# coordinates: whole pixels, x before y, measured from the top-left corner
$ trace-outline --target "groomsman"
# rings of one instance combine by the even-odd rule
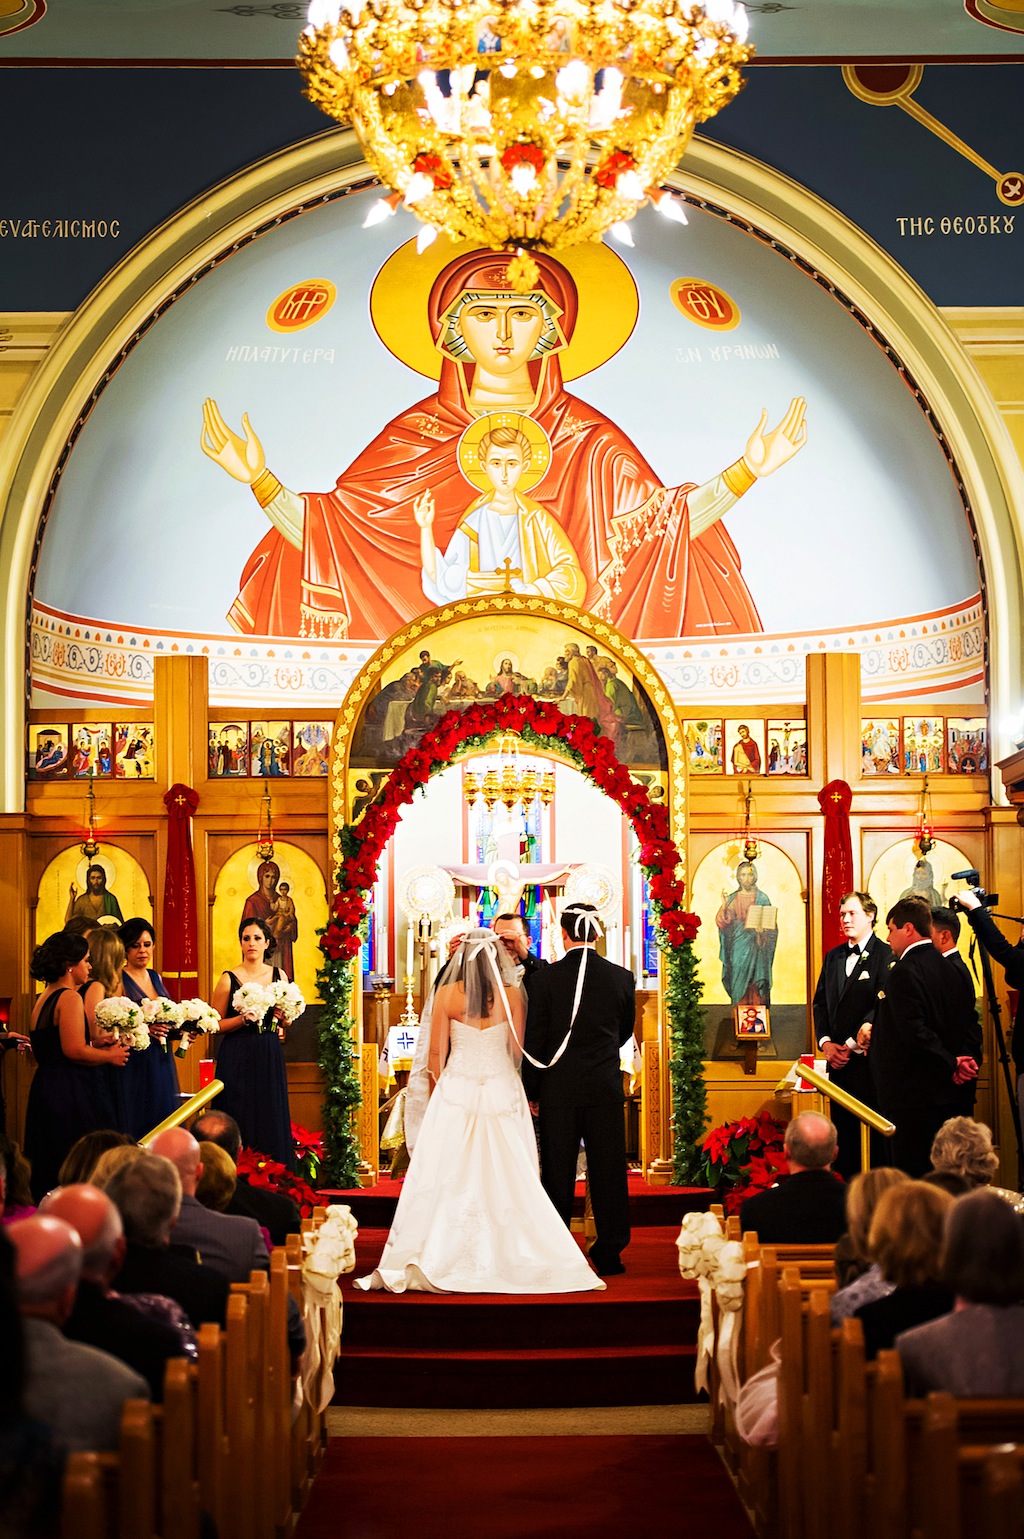
[[[874,934],[877,906],[868,893],[847,892],[840,902],[840,925],[846,940],[825,955],[812,1006],[819,1053],[827,1060],[828,1077],[839,1087],[874,1109],[878,1107],[866,1051],[856,1043],[860,1027],[874,1020],[880,988],[892,962],[892,949]],[[830,1114],[839,1138],[834,1167],[846,1180],[861,1170],[860,1120],[833,1101]],[[872,1147],[872,1164],[889,1163],[881,1147]],[[875,1145],[882,1145],[880,1135],[872,1134]]]
[[[961,1087],[977,1076],[978,1066],[970,1051],[971,1027],[961,992],[953,986],[949,966],[931,942],[931,908],[918,900],[908,899],[897,902],[886,916],[891,947],[897,960],[883,982],[875,1024],[861,1035],[870,1039],[869,1057],[881,1108],[897,1127],[892,1143],[892,1163],[915,1179],[929,1170],[932,1139],[944,1121],[959,1114]]]
[[[635,981],[632,973],[600,956],[594,948],[602,929],[592,905],[574,904],[561,913],[565,957],[534,972],[529,985],[523,1076],[529,1098],[539,1103],[539,1131],[543,1186],[567,1227],[571,1222],[579,1142],[585,1145],[596,1236],[589,1258],[601,1276],[625,1272],[620,1256],[630,1239],[629,1208],[620,1050],[633,1034],[635,1017]]]
[[[959,940],[961,925],[959,914],[947,907],[932,907],[932,942],[949,969],[953,980],[953,987],[958,990],[963,1000],[965,1024],[967,1028],[967,1051],[977,1064],[980,1071],[983,1060],[983,1034],[977,1008],[975,984],[970,971],[960,955],[957,944]],[[977,1087],[977,1078],[969,1078],[959,1086],[958,1101],[960,1115],[973,1118]]]

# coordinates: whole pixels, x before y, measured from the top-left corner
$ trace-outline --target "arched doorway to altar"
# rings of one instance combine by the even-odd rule
[[[684,1176],[704,1121],[701,1049],[690,943],[696,922],[684,912],[684,857],[676,842],[685,832],[684,749],[677,717],[660,679],[637,649],[605,622],[564,603],[510,594],[438,608],[389,639],[357,675],[337,719],[332,747],[335,895],[322,945],[327,959],[320,986],[327,1005],[320,1062],[326,1079],[325,1127],[334,1180],[350,1174],[357,1147],[364,1171],[377,1169],[380,1005],[410,972],[414,999],[422,998],[439,935],[418,924],[414,936],[397,917],[401,851],[417,865],[444,871],[460,896],[437,921],[481,916],[501,897],[502,878],[513,897],[532,888],[535,939],[543,950],[550,939],[559,891],[570,869],[596,865],[627,879],[611,933],[610,953],[649,970],[638,1023],[642,1046],[639,1151],[643,1167],[656,1179],[671,1180],[676,1128],[675,1175]],[[596,820],[578,806],[595,789],[615,805],[604,809],[617,826],[617,861],[595,859],[616,842],[595,843]],[[517,818],[493,815],[500,806],[512,814],[522,800],[507,789],[513,783],[531,791]],[[437,813],[422,819],[419,798],[434,777],[430,796]],[[358,1138],[354,1143],[350,1123],[358,1105]]]

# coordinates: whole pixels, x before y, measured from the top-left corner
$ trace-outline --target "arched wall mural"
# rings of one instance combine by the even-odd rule
[[[639,458],[635,492],[607,513],[638,513],[639,555],[601,528],[572,524],[568,578],[640,638],[680,705],[697,707],[724,678],[747,698],[800,696],[805,650],[848,646],[865,656],[866,693],[882,693],[897,651],[921,688],[981,691],[983,632],[979,572],[958,482],[973,507],[988,586],[1003,634],[1019,608],[1019,568],[998,471],[1006,445],[978,381],[928,305],[881,252],[819,201],[741,156],[700,144],[680,180],[697,206],[679,234],[641,219],[628,264],[607,252],[548,283],[538,299],[554,354],[534,362],[572,382],[525,415],[548,437],[549,466],[526,498],[545,514],[575,463],[571,440],[589,435],[614,471]],[[432,263],[407,284],[397,224],[361,230],[367,199],[344,135],[330,135],[333,158],[320,140],[237,177],[217,197],[217,235],[191,212],[132,256],[76,318],[77,346],[59,344],[29,391],[4,450],[17,525],[5,521],[2,558],[8,577],[28,573],[30,522],[48,507],[58,446],[77,434],[89,369],[82,361],[83,337],[102,327],[107,355],[121,361],[82,429],[52,503],[35,586],[34,699],[61,700],[72,676],[108,699],[145,697],[152,655],[161,648],[209,652],[214,700],[259,703],[286,671],[305,700],[339,694],[401,603],[429,607],[410,527],[384,554],[403,569],[379,577],[389,604],[376,605],[363,572],[344,557],[359,546],[360,498],[411,505],[432,479],[426,470],[381,483],[373,442],[386,426],[419,437],[418,460],[441,464],[434,491],[437,550],[448,556],[453,532],[487,494],[474,484],[429,377],[440,357],[426,328]],[[141,586],[106,582],[89,558],[67,583],[64,544],[83,509],[115,530],[127,570],[157,538],[164,580],[158,602]],[[245,485],[208,458],[198,448],[202,403],[210,396],[236,434],[244,411],[270,457],[261,493],[278,528]],[[796,396],[807,400],[808,440],[794,457],[752,488],[716,481],[742,453],[765,405],[771,430]],[[285,294],[334,273],[340,297],[303,332],[270,331],[266,315]],[[876,523],[899,560],[848,563],[837,593],[822,509],[837,540],[853,520],[865,542]],[[661,615],[629,603],[646,563],[672,556],[688,580]],[[220,555],[196,572],[188,531],[193,517],[218,527]],[[721,514],[703,545],[680,532],[676,488],[693,482],[693,526]],[[137,346],[146,273],[174,301]],[[434,326],[456,374],[464,335],[439,336],[450,305]],[[1002,641],[995,660],[1011,690],[1020,666]],[[605,308],[615,321],[607,344],[595,347],[595,318]],[[273,640],[232,632],[227,617],[270,628]],[[285,222],[252,242],[257,212]],[[708,551],[728,590],[709,597]],[[814,264],[796,255],[814,231]],[[25,453],[42,438],[49,452],[31,463]],[[740,321],[728,331],[708,326],[723,314]],[[221,261],[229,230],[238,252]]]
[[[239,962],[238,927],[243,915],[265,918],[279,941],[273,962],[284,967],[310,1003],[317,999],[317,972],[322,962],[316,932],[328,920],[324,875],[309,853],[287,841],[275,840],[273,857],[263,862],[249,843],[231,854],[216,876],[212,914],[212,982]]]
[[[708,1058],[733,1057],[743,1050],[734,1037],[733,1008],[740,1000],[760,998],[771,1007],[772,1056],[793,1058],[806,1049],[807,913],[800,874],[790,857],[763,838],[755,861],[745,861],[742,840],[737,838],[716,846],[703,857],[692,876],[691,907],[703,920],[694,945],[699,977],[703,986],[702,1003],[705,1021],[705,1051]],[[749,929],[735,902],[737,893],[748,885],[743,869],[752,867],[755,904],[768,911],[770,923],[761,933]],[[765,984],[769,986],[770,999],[764,1001]]]
[[[116,903],[117,909],[109,901],[105,906],[110,912],[100,922],[117,923],[117,910],[124,921],[136,916],[152,921],[151,883],[142,867],[132,855],[120,847],[103,844],[95,858],[86,858],[78,845],[63,850],[48,863],[39,881],[35,922],[36,944],[62,927],[74,911],[88,914],[90,902],[97,910],[103,905],[98,877],[90,889],[89,870],[91,866],[101,866],[104,876],[102,888]]]

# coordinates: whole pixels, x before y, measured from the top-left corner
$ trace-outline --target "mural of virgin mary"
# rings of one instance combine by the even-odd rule
[[[504,254],[479,250],[459,255],[440,271],[430,290],[427,319],[442,361],[437,391],[396,416],[342,473],[332,492],[297,494],[285,488],[267,467],[263,446],[245,417],[243,438],[229,429],[212,399],[204,404],[203,452],[234,478],[249,485],[273,525],[245,565],[229,618],[236,631],[253,634],[380,640],[430,608],[421,586],[420,538],[413,504],[427,490],[434,496],[434,539],[443,550],[466,512],[466,488],[457,453],[460,437],[479,415],[506,410],[535,418],[551,443],[550,466],[532,495],[564,528],[587,584],[583,607],[610,620],[628,635],[641,639],[754,633],[764,629],[741,573],[739,555],[719,520],[749,488],[793,457],[807,440],[803,399],[794,399],[779,426],[768,432],[765,412],[739,460],[704,485],[666,488],[624,432],[601,412],[564,390],[559,355],[571,340],[579,312],[576,283],[562,263],[537,252],[538,281],[525,295],[511,289]]]

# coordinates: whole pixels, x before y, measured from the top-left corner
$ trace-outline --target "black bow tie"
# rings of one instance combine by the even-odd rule
[[[850,943],[849,948],[850,953],[861,955],[860,948],[856,943]]]

